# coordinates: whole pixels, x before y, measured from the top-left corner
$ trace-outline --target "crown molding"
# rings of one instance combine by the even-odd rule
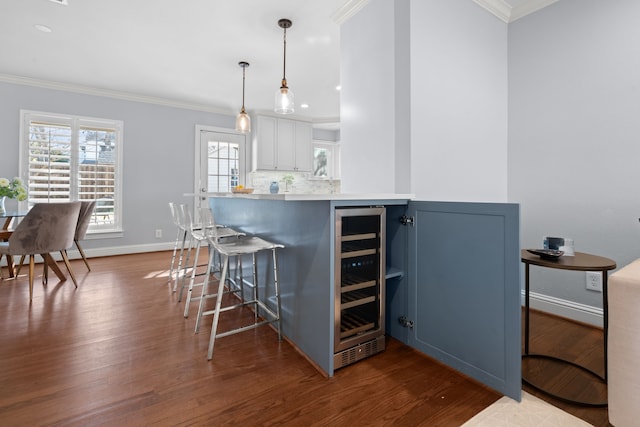
[[[348,0],[341,8],[332,15],[332,19],[336,24],[341,25],[345,22],[350,18],[356,14],[369,3],[369,0]]]
[[[506,23],[509,23],[512,9],[505,1],[501,0],[473,0],[474,2],[482,7]]]
[[[506,0],[472,0],[477,4],[493,14],[506,23],[512,22],[527,15],[537,11],[558,1],[559,0],[529,0],[516,7],[512,7]]]
[[[518,7],[513,8],[509,22],[512,22],[518,19],[535,12],[552,4],[560,0],[532,0],[525,3]]]
[[[235,112],[203,104],[183,102],[174,100],[131,93],[90,87],[73,84],[57,82],[12,75],[0,74],[0,82],[37,87],[42,88],[82,94],[130,101],[184,109],[215,113],[223,115],[230,115],[235,116]]]

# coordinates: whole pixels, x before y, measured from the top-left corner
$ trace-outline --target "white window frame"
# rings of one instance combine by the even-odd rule
[[[323,180],[340,180],[340,147],[339,143],[335,142],[322,141],[318,140],[312,140],[312,147],[313,163],[310,179]],[[327,176],[315,176],[315,148],[323,148],[328,150],[328,153]]]
[[[114,147],[114,176],[115,180],[113,189],[114,215],[113,223],[102,224],[98,221],[92,221],[88,230],[88,235],[106,234],[119,233],[123,233],[122,219],[122,200],[123,126],[123,121],[117,120],[26,110],[20,110],[20,140],[19,173],[24,182],[28,185],[29,173],[29,140],[30,124],[35,121],[54,125],[67,126],[71,129],[71,158],[69,163],[71,178],[70,176],[69,200],[79,200],[78,176],[80,163],[78,157],[79,136],[81,129],[91,128],[100,129],[114,129],[116,136]],[[32,204],[29,198],[20,204],[20,209],[29,209]]]

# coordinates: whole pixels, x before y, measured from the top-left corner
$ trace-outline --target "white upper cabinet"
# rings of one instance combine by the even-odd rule
[[[287,171],[310,172],[313,164],[312,147],[312,130],[311,123],[289,119],[285,119],[267,116],[257,116],[253,141],[253,170],[272,170]]]
[[[311,123],[299,121],[295,121],[295,126],[295,171],[304,172],[309,172],[313,170],[313,159],[312,136],[312,127]]]

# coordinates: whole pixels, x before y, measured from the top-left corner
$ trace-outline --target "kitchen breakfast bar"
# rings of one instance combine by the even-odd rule
[[[278,253],[282,335],[325,375],[333,376],[335,370],[384,350],[386,334],[517,400],[521,399],[521,334],[519,205],[510,203],[416,201],[409,194],[252,194],[206,193],[199,196],[199,203],[211,206],[217,223],[284,245]],[[268,257],[259,257],[258,284],[268,303],[276,298],[262,290],[266,283],[272,288],[273,279]]]
[[[245,194],[213,193],[207,195],[217,223],[285,245],[284,249],[278,251],[279,279],[281,300],[282,334],[319,369],[330,377],[339,366],[334,365],[334,354],[340,344],[336,344],[336,313],[336,291],[334,286],[336,275],[336,212],[362,212],[358,209],[375,207],[406,206],[412,195],[383,195],[309,194]],[[363,290],[371,306],[377,304],[382,316],[376,323],[375,328],[384,332],[384,277],[376,283],[383,295],[381,300]],[[273,280],[271,276],[262,276],[270,273],[273,269],[260,267],[258,281],[261,287]],[[384,254],[384,240],[370,239],[378,249],[369,251]],[[363,263],[363,256],[354,258],[354,262]],[[259,263],[269,262],[266,256],[259,259]],[[383,257],[380,272],[386,271]],[[353,334],[362,335],[360,330]]]

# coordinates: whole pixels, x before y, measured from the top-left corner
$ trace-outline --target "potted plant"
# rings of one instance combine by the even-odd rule
[[[25,187],[21,179],[15,176],[12,180],[2,177],[0,179],[0,214],[6,214],[5,206],[5,202],[6,198],[15,199],[19,201],[24,201],[27,197],[27,192]]]
[[[289,190],[289,186],[292,185],[293,182],[295,178],[292,174],[288,174],[283,176],[282,180],[285,184],[285,192],[288,192]]]

